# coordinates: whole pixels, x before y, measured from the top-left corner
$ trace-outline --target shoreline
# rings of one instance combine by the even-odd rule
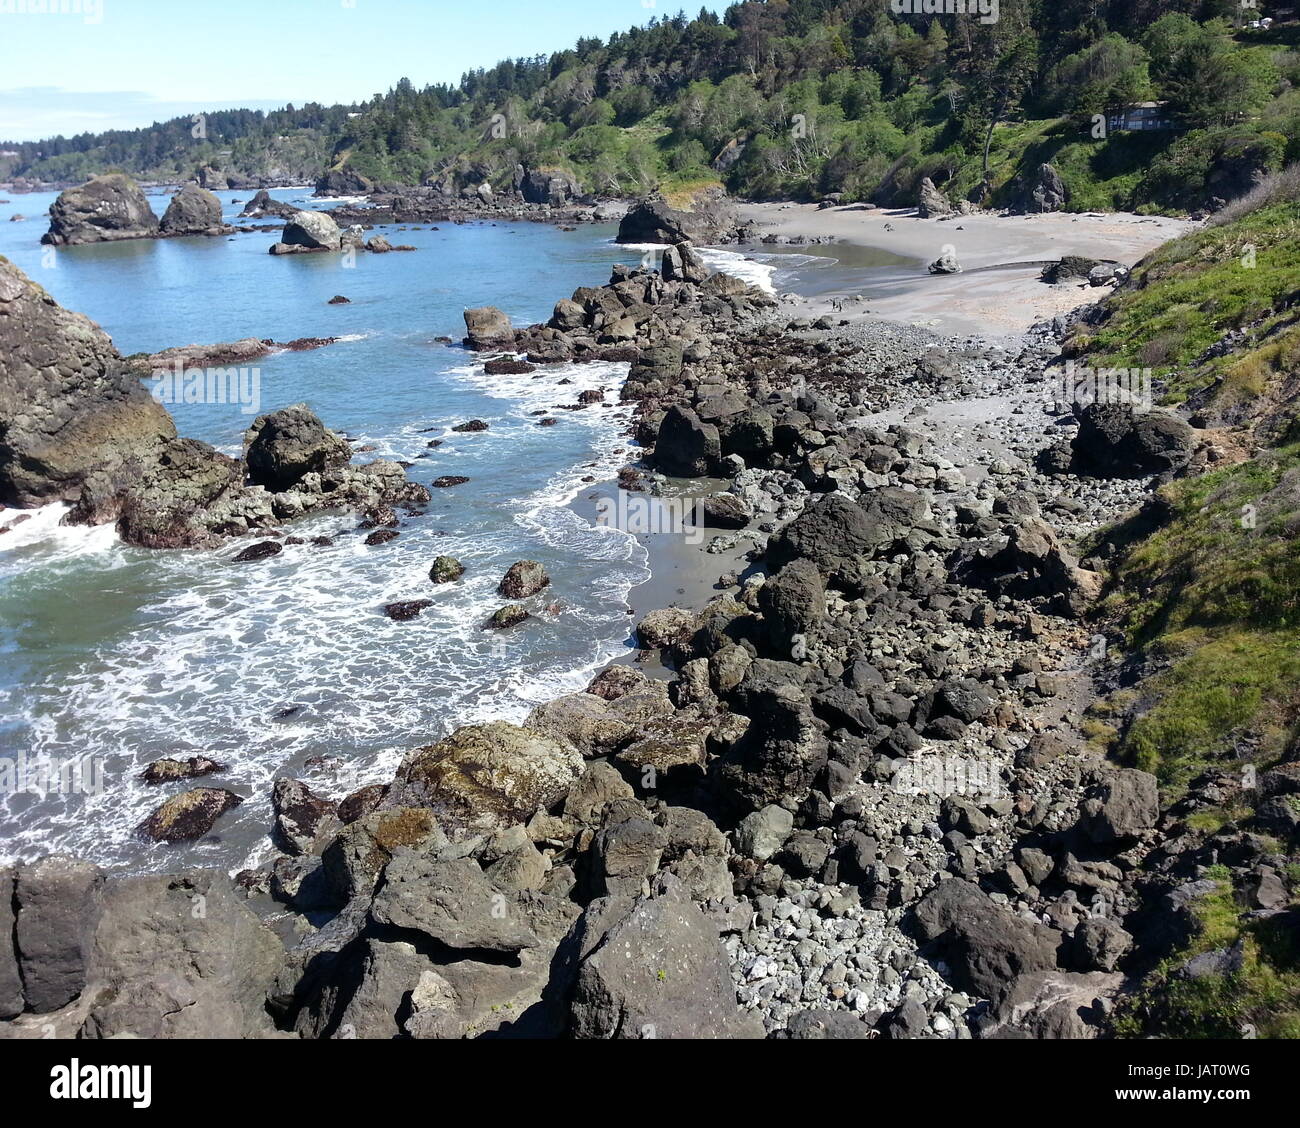
[[[1103,298],[1109,291],[1076,279],[1053,286],[1040,281],[1041,263],[1072,255],[1115,261],[1128,268],[1163,243],[1198,226],[1188,220],[1117,213],[1050,213],[1022,216],[981,213],[938,219],[918,219],[915,209],[887,209],[858,204],[823,209],[811,204],[761,203],[739,205],[739,215],[768,235],[827,239],[833,242],[796,245],[793,249],[833,258],[837,244],[876,249],[912,258],[921,264],[910,280],[820,294],[803,302],[808,316],[832,315],[850,320],[891,321],[944,334],[1006,337],[1025,332],[1033,325]],[[939,258],[947,244],[955,248],[962,274],[929,275],[925,265]],[[830,303],[865,290],[866,308],[847,301],[841,311]]]

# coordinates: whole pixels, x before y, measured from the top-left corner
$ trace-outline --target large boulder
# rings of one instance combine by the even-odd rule
[[[57,854],[17,868],[13,899],[15,923],[12,935],[18,959],[27,1011],[42,1013],[57,1011],[78,996],[86,985],[91,944],[99,914],[104,880],[103,872],[94,864]]]
[[[73,245],[152,237],[158,234],[159,222],[143,192],[135,182],[123,174],[108,174],[96,177],[79,187],[64,190],[50,207],[50,228],[42,238],[42,243],[54,245]]]
[[[1075,409],[1080,426],[1072,442],[1073,458],[1072,469],[1076,472],[1102,477],[1131,478],[1180,469],[1189,462],[1197,446],[1196,432],[1189,424],[1176,416],[1161,410],[1139,411],[1131,403],[1093,403]]]
[[[328,214],[316,211],[298,211],[287,221],[279,243],[271,249],[276,253],[284,253],[296,250],[315,251],[339,251],[342,246],[342,234],[336,221]],[[285,249],[277,252],[277,248]]]
[[[402,762],[385,805],[429,808],[449,827],[491,832],[522,822],[560,802],[583,772],[584,761],[578,750],[535,731],[501,721],[464,727],[436,744],[417,750]]]
[[[511,913],[509,900],[496,889],[473,860],[466,858],[438,862],[407,848],[400,848],[383,873],[383,881],[372,902],[369,915],[378,924],[421,934],[451,949],[512,953],[537,946],[539,941],[517,911]]]
[[[550,585],[551,581],[542,564],[536,561],[526,560],[513,563],[498,586],[498,593],[510,599],[521,599],[530,597],[538,593]]]
[[[119,487],[134,479],[139,464],[155,456],[164,441],[177,434],[169,414],[125,368],[109,337],[87,317],[65,310],[7,260],[0,258],[0,506],[32,507],[60,500],[75,501],[87,479],[95,474]]]
[[[769,640],[774,649],[783,657],[789,657],[796,637],[807,632],[825,616],[825,588],[821,574],[814,563],[803,558],[788,563],[774,578],[770,579],[759,589],[758,598]]]
[[[187,791],[166,800],[139,825],[136,832],[146,840],[170,843],[193,841],[202,837],[210,831],[220,816],[243,802],[241,797],[225,789],[201,787]]]
[[[870,556],[893,539],[892,530],[873,520],[866,509],[842,493],[830,493],[813,502],[770,543],[767,555],[769,566],[779,568],[797,559],[811,560],[825,575],[851,567],[854,555]]]
[[[656,468],[667,475],[681,477],[699,477],[708,474],[721,456],[721,443],[718,429],[715,425],[702,422],[697,414],[690,408],[675,405],[668,410],[661,423],[655,445],[654,460]]]
[[[320,474],[347,464],[350,459],[350,449],[344,439],[327,429],[306,404],[296,404],[257,418],[244,437],[246,445],[245,457],[251,482],[275,492],[291,488],[309,473]]]
[[[949,981],[958,989],[998,1002],[1016,976],[1026,973],[1054,969],[1061,935],[1043,925],[1026,920],[995,904],[979,887],[970,882],[955,878],[939,882],[915,907],[915,923],[921,938],[941,951],[950,970]]]
[[[717,928],[679,888],[651,897],[608,897],[592,902],[563,944],[556,959],[567,990],[569,1035],[578,1038],[662,1039],[667,1038],[762,1038],[764,1029],[757,1017],[740,1011]]]
[[[165,235],[199,235],[221,233],[223,227],[221,203],[212,192],[195,184],[187,184],[171,200],[160,223],[160,232]]]
[[[676,281],[699,284],[703,282],[710,272],[688,242],[683,242],[665,249],[662,257],[661,274],[665,281]]]
[[[275,218],[290,219],[298,213],[299,209],[287,203],[275,199],[263,188],[257,192],[245,205],[240,214],[241,218]]]
[[[715,191],[698,196],[691,210],[676,210],[661,196],[653,195],[637,202],[621,219],[615,242],[622,244],[638,244],[649,243],[675,245],[685,241],[708,245],[731,240],[738,226],[734,206],[723,193]]]
[[[568,173],[555,169],[521,169],[517,175],[517,187],[526,202],[561,208],[581,193],[577,183]]]
[[[929,177],[924,177],[921,183],[918,194],[918,218],[938,218],[951,215],[955,210],[952,204],[942,192],[937,188]]]
[[[1091,788],[1082,806],[1081,828],[1093,842],[1103,845],[1127,842],[1154,828],[1160,817],[1158,781],[1154,775],[1135,769],[1120,769],[1107,773]]]
[[[467,335],[463,342],[466,347],[474,351],[514,351],[514,333],[508,316],[496,307],[487,306],[465,310],[463,314],[466,326]]]
[[[354,169],[345,166],[327,171],[316,183],[314,196],[321,197],[328,197],[369,194],[375,188],[372,181]]]
[[[1034,172],[1021,178],[1016,184],[1012,204],[1012,210],[1029,214],[1059,211],[1070,199],[1069,191],[1057,170],[1049,163],[1041,163]]]
[[[818,774],[827,766],[828,748],[824,726],[814,715],[798,668],[789,663],[761,659],[752,663],[730,700],[731,708],[752,720],[746,731],[713,766],[713,780],[724,797],[746,812],[769,806],[803,802]]]
[[[91,1005],[82,1031],[83,1037],[200,1038],[273,1037],[274,1030],[266,1009],[267,992],[284,960],[284,945],[236,894],[227,875],[214,871],[192,871],[178,875],[152,875],[111,881],[105,892],[103,913],[95,933],[86,986]]]

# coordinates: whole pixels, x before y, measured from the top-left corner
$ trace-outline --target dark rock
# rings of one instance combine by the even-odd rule
[[[465,567],[460,561],[450,556],[442,555],[435,558],[429,573],[429,579],[436,584],[450,583],[460,578],[465,572]]]
[[[95,177],[82,186],[64,190],[50,208],[50,228],[42,238],[42,243],[56,245],[72,245],[152,237],[158,234],[158,221],[140,187],[127,176],[116,173]]]
[[[1100,845],[1130,840],[1155,827],[1160,815],[1158,782],[1153,775],[1136,769],[1118,769],[1108,772],[1090,791],[1082,806],[1081,827],[1092,841]]]
[[[824,618],[826,610],[824,584],[816,565],[807,559],[792,561],[759,589],[758,600],[769,639],[775,650],[783,657],[789,657],[796,637],[806,633]]]
[[[1059,936],[1045,926],[1025,920],[995,905],[975,884],[956,878],[942,881],[916,904],[915,923],[923,940],[941,945],[952,973],[950,980],[957,988],[997,1002],[1015,977],[1022,973],[1055,968]]]
[[[239,553],[232,559],[234,563],[256,562],[278,555],[283,552],[283,545],[275,541],[262,541],[250,546]]]
[[[516,600],[530,597],[545,589],[551,582],[543,567],[539,562],[526,560],[514,563],[507,571],[497,589],[498,593],[507,598]]]
[[[221,232],[224,228],[221,203],[213,193],[195,184],[186,184],[171,200],[160,223],[160,232],[165,235],[201,235]]]
[[[1159,410],[1137,411],[1129,403],[1109,404],[1093,403],[1075,410],[1081,426],[1071,444],[1076,472],[1105,477],[1136,477],[1179,469],[1188,463],[1197,445],[1196,433],[1191,426],[1174,415]]]
[[[95,865],[63,855],[56,855],[17,867],[12,906],[14,914],[13,943],[18,959],[27,1010],[43,1015],[60,1009],[80,994],[85,986],[92,941],[100,910],[105,874]]]
[[[140,824],[137,831],[143,838],[154,841],[173,843],[191,841],[207,834],[221,815],[227,811],[242,804],[243,798],[229,791],[216,788],[197,788],[168,799]]]
[[[372,784],[363,787],[344,798],[338,805],[338,814],[340,821],[346,825],[366,816],[379,807],[387,795],[389,789],[387,784]]]
[[[245,458],[251,482],[274,492],[293,488],[309,473],[324,474],[347,464],[351,456],[348,445],[342,437],[327,429],[306,404],[295,404],[257,418],[244,436],[247,446]]]
[[[721,455],[721,445],[717,426],[702,422],[693,410],[675,404],[663,417],[655,443],[654,464],[660,471],[671,476],[686,477],[699,477],[708,474]]]
[[[221,772],[226,770],[224,765],[202,756],[195,756],[183,761],[174,759],[161,759],[150,763],[140,775],[141,782],[151,785],[155,785],[204,776]]]
[[[1016,211],[1030,214],[1059,211],[1070,200],[1070,193],[1056,169],[1049,163],[1041,163],[1032,174],[1022,177],[1015,186],[1012,208]]]
[[[434,604],[432,600],[412,600],[386,604],[383,609],[386,616],[395,621],[404,622],[413,620],[419,616],[421,612]]]
[[[505,375],[526,374],[536,371],[536,366],[525,361],[513,360],[492,360],[485,363],[484,370],[487,375]]]
[[[317,795],[302,781],[281,777],[275,781],[272,792],[272,805],[274,816],[273,839],[279,847],[292,856],[316,853],[323,839],[338,829],[337,804]]]

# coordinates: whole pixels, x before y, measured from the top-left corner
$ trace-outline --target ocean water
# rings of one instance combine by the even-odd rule
[[[60,849],[137,871],[197,864],[234,868],[257,861],[267,850],[269,784],[280,774],[297,775],[331,796],[387,778],[405,753],[473,720],[522,719],[534,704],[583,687],[593,672],[631,646],[625,594],[647,578],[646,553],[634,538],[579,517],[569,503],[612,477],[626,460],[628,412],[616,400],[626,364],[547,366],[533,376],[487,377],[475,355],[433,339],[463,336],[463,308],[497,304],[519,325],[545,319],[557,298],[607,279],[611,263],[637,258],[612,244],[613,228],[478,224],[383,232],[419,251],[357,258],[349,270],[340,256],[271,257],[274,232],[47,250],[38,244],[52,196],[21,195],[0,206],[0,250],[62,303],[97,320],[123,354],[248,337],[340,336],[342,342],[313,352],[276,354],[257,362],[261,412],[305,400],[329,426],[375,450],[354,457],[412,460],[411,477],[426,484],[443,474],[466,475],[467,485],[435,491],[427,516],[407,519],[396,541],[368,548],[352,517],[319,517],[293,525],[295,535],[334,534],[334,548],[290,547],[269,562],[233,565],[240,543],[216,551],[154,552],[123,547],[110,528],[64,528],[57,505],[36,511],[0,539],[0,775],[0,858],[29,858]],[[154,758],[200,755],[220,761],[230,770],[202,781],[230,788],[248,800],[221,820],[214,838],[189,846],[142,845],[133,827],[174,788],[147,788],[134,777]],[[553,585],[532,603],[534,618],[510,632],[484,632],[480,624],[503,600],[494,589],[509,565],[520,558],[544,561]],[[169,404],[180,431],[235,454],[253,416],[242,404]],[[608,405],[553,413],[559,423],[541,429],[535,412],[575,403],[581,390],[609,388]],[[435,587],[426,574],[438,554],[456,555],[468,568],[460,583]],[[394,623],[380,612],[384,603],[419,597],[435,601],[415,622]],[[474,417],[489,422],[488,432],[456,435],[449,428]],[[219,193],[231,221],[248,193]],[[57,782],[58,770],[78,758],[80,770]],[[308,189],[274,194],[305,203]],[[335,293],[351,298],[350,305],[327,305]]]
[[[426,515],[406,520],[396,541],[369,548],[353,517],[322,516],[292,525],[295,535],[332,534],[334,547],[291,546],[272,560],[236,566],[231,559],[247,542],[212,551],[154,552],[124,547],[111,528],[63,527],[60,505],[27,513],[0,511],[0,526],[25,518],[0,538],[0,860],[28,859],[61,850],[129,871],[254,865],[269,855],[270,783],[292,774],[333,798],[389,777],[405,753],[475,720],[521,720],[535,704],[583,687],[595,671],[632,648],[628,594],[650,578],[645,547],[635,537],[593,524],[591,499],[632,455],[629,412],[617,402],[626,364],[545,366],[532,375],[488,377],[476,356],[435,337],[462,338],[464,308],[496,304],[519,325],[546,319],[555,301],[579,286],[604,283],[614,262],[637,264],[656,249],[613,246],[614,227],[482,223],[380,231],[417,252],[355,256],[269,256],[276,232],[52,249],[39,246],[53,194],[13,196],[0,205],[0,250],[61,302],[99,322],[123,354],[244,338],[341,337],[332,347],[263,357],[246,376],[255,403],[170,403],[179,431],[235,454],[254,415],[303,400],[360,448],[355,461],[386,457],[412,461],[411,478],[426,484],[445,473],[468,476],[466,485],[437,491]],[[217,759],[228,771],[202,780],[246,797],[203,842],[180,846],[142,844],[133,829],[165,796],[192,784],[149,789],[135,778],[152,759],[195,755]],[[811,252],[758,246],[701,250],[708,263],[771,291],[817,292],[899,269],[896,256],[846,261],[838,248]],[[553,585],[530,603],[534,618],[509,632],[485,632],[481,623],[503,600],[494,589],[509,565],[523,558],[543,561]],[[439,554],[454,555],[468,567],[461,582],[434,587],[426,573]],[[434,604],[413,622],[393,623],[380,610],[389,601],[428,598]],[[588,388],[608,388],[607,404],[580,411],[557,410]],[[249,192],[219,192],[228,222],[235,218]],[[302,189],[272,193],[302,206],[329,206]],[[451,427],[475,417],[490,423],[487,432],[458,435]],[[538,427],[538,412],[554,414],[556,426]],[[159,191],[151,202],[161,216],[168,195]]]

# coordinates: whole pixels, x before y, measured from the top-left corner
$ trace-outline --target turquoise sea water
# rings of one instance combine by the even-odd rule
[[[306,400],[327,424],[375,450],[355,457],[410,459],[417,482],[457,473],[471,482],[435,493],[427,515],[409,520],[394,543],[367,548],[353,518],[322,516],[292,530],[336,535],[334,548],[292,547],[266,563],[234,565],[238,545],[211,552],[153,552],[123,547],[110,529],[61,528],[57,506],[41,510],[5,537],[0,553],[0,757],[39,784],[39,767],[86,756],[85,777],[104,782],[99,793],[0,795],[0,855],[14,859],[65,849],[105,863],[150,870],[192,863],[237,868],[265,850],[269,784],[278,774],[297,774],[332,796],[389,776],[404,753],[474,719],[521,719],[533,704],[582,687],[593,671],[629,646],[628,589],[646,579],[645,554],[632,538],[581,519],[568,503],[624,464],[626,412],[616,405],[557,412],[558,425],[541,429],[533,412],[575,402],[585,387],[618,388],[626,365],[550,366],[532,376],[486,377],[476,357],[433,338],[462,336],[464,307],[497,304],[520,325],[547,318],[554,302],[580,285],[599,284],[628,252],[610,244],[613,228],[478,224],[384,233],[418,252],[357,256],[350,270],[339,256],[272,257],[273,232],[48,250],[38,244],[51,196],[25,195],[0,205],[0,250],[66,306],[95,318],[124,354],[242,338],[344,337],[328,349],[275,355],[258,362],[261,411]],[[167,793],[135,782],[140,767],[159,756],[212,756],[231,770],[208,781],[248,796],[246,804],[221,819],[218,838],[188,847],[142,846],[131,830]],[[509,633],[483,632],[480,623],[502,600],[494,588],[511,562],[525,558],[543,560],[553,579],[532,620]],[[236,404],[171,404],[180,431],[234,453],[252,417]],[[462,558],[468,574],[456,585],[433,587],[426,575],[435,555]],[[418,621],[394,624],[379,610],[387,601],[433,598]],[[474,417],[490,423],[484,434],[455,434],[449,428]],[[249,193],[220,193],[231,221]],[[351,298],[350,305],[327,305],[335,293]]]

